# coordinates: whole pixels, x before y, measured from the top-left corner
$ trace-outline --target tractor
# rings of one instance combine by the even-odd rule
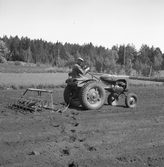
[[[119,104],[119,99],[121,95],[123,95],[125,99],[125,103],[126,107],[131,108],[132,108],[136,107],[138,99],[137,95],[133,93],[128,94],[129,82],[129,76],[103,74],[98,77],[97,76],[90,73],[91,78],[83,77],[77,78],[73,78],[71,77],[71,73],[69,73],[69,77],[66,81],[66,86],[63,94],[65,103],[75,107],[83,107],[84,109],[93,110],[101,108],[104,104],[107,99],[108,104],[114,106],[120,105]]]

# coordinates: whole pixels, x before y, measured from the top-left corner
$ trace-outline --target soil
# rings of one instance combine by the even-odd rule
[[[44,110],[35,113],[27,112],[23,113],[17,110],[6,108],[11,98],[15,98],[19,97],[23,90],[1,90],[0,99],[0,166],[3,167],[58,167],[163,167],[164,165],[164,91],[162,86],[146,87],[132,87],[129,91],[137,94],[139,101],[137,107],[133,109],[126,108],[123,100],[121,100],[119,106],[110,106],[106,103],[100,110],[84,110],[80,108],[70,108],[63,113],[52,112],[48,110]],[[54,100],[56,104],[61,104],[63,101],[63,88],[54,89]]]

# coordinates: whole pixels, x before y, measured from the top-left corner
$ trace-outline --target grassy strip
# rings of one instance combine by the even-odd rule
[[[35,74],[31,73],[32,74],[26,73],[21,74],[15,73],[9,73],[3,74],[5,73],[0,73],[0,88],[3,89],[9,88],[14,89],[22,89],[31,87],[34,88],[51,88],[60,87],[64,85],[65,85],[65,81],[68,77],[68,74],[66,73],[39,73]]]
[[[138,80],[132,80],[134,81],[130,80],[129,86],[132,87],[145,87],[152,86],[150,87],[159,86],[164,86],[164,83],[160,82],[144,81],[140,82],[136,81]]]
[[[19,89],[34,88],[44,89],[47,88],[52,89],[58,87],[63,87],[66,85],[65,82],[68,77],[68,74],[66,73],[26,73],[19,74],[17,73],[0,73],[0,88],[3,89]],[[137,86],[135,87],[142,86],[164,86],[163,82],[160,82],[148,80],[144,80],[138,79],[139,80],[132,78],[134,79],[130,79],[130,86]],[[89,76],[90,75],[86,76],[89,77]]]
[[[164,82],[164,77],[135,77],[131,76],[130,79],[132,80],[136,80],[147,81],[160,82]]]

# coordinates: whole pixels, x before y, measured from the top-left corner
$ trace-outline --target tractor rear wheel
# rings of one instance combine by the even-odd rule
[[[80,99],[80,101],[82,105],[85,109],[98,109],[102,107],[105,102],[106,97],[106,93],[104,88],[102,87],[101,83],[97,82],[88,82],[88,83],[84,85],[81,89],[79,97]]]
[[[132,93],[130,93],[130,95],[129,93],[125,99],[125,103],[128,108],[132,108],[136,107],[138,100],[138,98],[136,94]]]
[[[73,91],[71,87],[70,86],[66,86],[64,90],[63,96],[64,98],[65,103],[68,104],[70,103],[71,98],[73,95]]]

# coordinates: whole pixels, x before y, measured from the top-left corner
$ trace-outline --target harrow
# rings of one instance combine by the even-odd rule
[[[35,112],[40,111],[44,108],[45,109],[49,109],[53,111],[54,110],[53,97],[53,91],[51,90],[39,89],[29,88],[25,90],[25,91],[20,98],[11,100],[8,105],[9,108],[18,110],[25,111]],[[30,96],[26,95],[30,92],[34,93]],[[49,94],[50,97],[48,98],[45,95],[45,94]],[[44,92],[44,95],[43,97],[42,95]],[[35,92],[35,96],[34,94]],[[46,99],[50,99],[48,100]]]

